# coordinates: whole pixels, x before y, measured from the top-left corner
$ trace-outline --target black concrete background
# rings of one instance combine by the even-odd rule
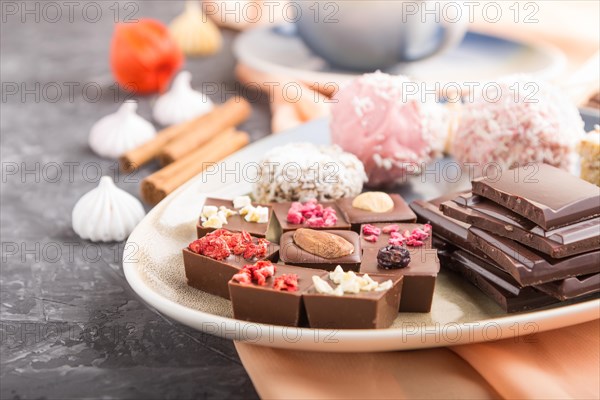
[[[256,398],[256,394],[231,342],[200,333],[163,317],[143,304],[125,281],[121,265],[123,243],[95,244],[80,240],[71,229],[71,211],[79,196],[95,187],[101,175],[113,175],[118,186],[137,196],[140,180],[156,168],[152,165],[130,175],[118,174],[115,161],[98,158],[87,146],[88,130],[97,119],[116,110],[127,94],[117,91],[108,64],[109,46],[115,19],[152,17],[168,23],[183,7],[183,3],[174,1],[122,1],[116,5],[113,1],[82,2],[2,1],[0,44],[2,99],[0,104],[2,181],[1,186],[1,224],[2,258],[0,284],[0,346],[1,352],[0,393],[1,399],[65,399],[88,398],[167,399]],[[195,88],[207,82],[219,88],[212,100],[221,102],[238,91],[233,72],[235,61],[230,48],[236,32],[224,30],[225,44],[220,55],[204,59],[188,59],[185,68],[191,71]],[[242,126],[255,139],[269,132],[269,108],[266,101],[254,101],[252,118]],[[139,113],[149,119],[153,97],[140,98]],[[57,19],[56,4],[63,14]]]

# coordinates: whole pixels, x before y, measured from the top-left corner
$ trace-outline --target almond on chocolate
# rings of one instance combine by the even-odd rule
[[[347,240],[340,236],[332,233],[303,228],[296,230],[293,234],[294,243],[302,249],[310,253],[326,259],[333,259],[347,256],[351,254],[355,251],[353,244]]]
[[[280,242],[280,260],[287,264],[309,268],[324,269],[322,270],[333,271],[337,265],[341,265],[344,270],[352,270],[358,272],[362,256],[362,250],[360,243],[359,235],[353,231],[335,230],[324,230],[316,231],[303,228],[297,231],[292,231],[282,234]],[[300,231],[311,231],[308,235],[300,233],[299,240],[300,245],[295,241],[299,238],[295,235]],[[329,238],[320,243],[318,238],[324,238],[325,237]]]

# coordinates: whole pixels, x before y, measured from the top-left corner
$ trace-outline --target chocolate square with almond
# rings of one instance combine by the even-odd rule
[[[320,230],[350,230],[350,223],[347,222],[342,213],[335,202],[324,202],[318,203],[325,209],[329,207],[334,211],[337,220],[332,224],[323,223],[321,227],[321,222],[325,222],[326,218],[318,217],[312,219],[304,214],[302,222],[296,223],[292,221],[288,221],[288,214],[292,205],[297,202],[283,202],[281,203],[272,203],[271,205],[278,224],[277,230],[280,235],[287,232],[302,228],[308,228]]]
[[[410,260],[406,267],[394,269],[385,269],[380,266],[377,257],[380,249],[390,245],[390,240],[394,234],[388,230],[392,227],[397,228],[396,232],[403,236],[406,231],[411,234],[415,229],[424,229],[424,224],[398,224],[377,223],[368,225],[380,230],[380,235],[371,234],[372,228],[367,229],[365,224],[361,229],[360,241],[363,248],[363,258],[360,269],[360,273],[377,274],[391,276],[404,276],[404,280],[399,312],[430,312],[436,280],[440,267],[436,249],[432,248],[432,236],[431,231],[427,238],[419,241],[423,243],[419,247],[407,245],[408,239],[403,246],[408,252]]]
[[[303,296],[310,328],[331,329],[377,329],[388,328],[398,315],[398,311],[403,283],[403,276],[393,276],[369,275],[375,282],[382,283],[388,280],[392,280],[392,288],[381,291],[361,291],[357,293],[345,293],[341,296],[333,294],[326,294],[318,292],[314,286]],[[329,278],[325,281],[334,285]]]
[[[254,237],[263,238],[267,237],[272,221],[272,210],[270,206],[266,205],[262,206],[268,208],[268,220],[266,223],[250,222],[246,221],[245,217],[239,214],[239,209],[234,209],[234,205],[232,200],[212,198],[207,198],[203,206],[214,206],[218,208],[223,206],[231,210],[236,211],[236,214],[232,215],[227,218],[227,223],[222,226],[222,228],[232,231],[245,231],[249,233]],[[207,227],[204,226],[200,216],[196,226],[198,239],[219,228]],[[250,204],[255,207],[260,204],[255,203]]]
[[[258,260],[262,260],[266,259],[276,263],[278,256],[279,246],[273,242],[268,242],[265,254],[258,257],[244,258],[244,254],[235,255],[232,252],[224,258],[218,259],[192,251],[189,246],[183,249],[183,258],[186,277],[188,285],[214,295],[229,299],[228,281],[244,266],[248,264],[252,264]],[[253,237],[252,240],[256,245],[259,239]]]
[[[366,192],[354,198],[344,198],[336,200],[336,204],[340,209],[345,219],[351,224],[352,228],[355,232],[359,232],[361,224],[383,222],[416,222],[416,216],[401,196],[397,194],[387,194],[382,192]],[[377,195],[372,194],[377,193]]]
[[[281,235],[279,257],[282,262],[302,267],[332,271],[339,265],[345,270],[359,271],[362,255],[359,236],[356,232],[340,230],[316,230],[305,228],[301,228],[297,230],[285,233]]]
[[[235,277],[229,281],[229,290],[232,303],[234,318],[246,321],[285,326],[306,326],[307,322],[302,296],[312,285],[312,276],[316,275],[324,278],[328,275],[326,271],[298,267],[279,264],[275,264],[275,274],[271,277],[267,278],[263,286],[254,281],[249,283],[236,282]],[[296,275],[298,285],[294,288],[285,285],[286,278]],[[280,279],[283,283],[279,284]]]

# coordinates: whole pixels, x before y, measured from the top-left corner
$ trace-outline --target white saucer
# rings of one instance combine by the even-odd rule
[[[526,73],[549,80],[557,76],[565,67],[566,59],[563,53],[553,46],[517,42],[474,32],[468,32],[460,46],[438,57],[410,64],[399,64],[385,71],[390,73],[407,75],[418,81],[431,82],[438,82],[443,85],[452,82],[485,82],[507,75],[517,73]],[[355,77],[358,73],[334,67],[308,49],[299,37],[290,29],[279,27],[263,27],[246,31],[238,36],[234,45],[234,52],[239,61],[259,71],[296,79],[304,82],[321,84],[332,83],[340,85]]]

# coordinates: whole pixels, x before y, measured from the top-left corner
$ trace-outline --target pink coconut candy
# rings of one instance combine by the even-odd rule
[[[508,168],[526,165],[534,162],[545,163],[567,170],[572,169],[575,160],[574,153],[576,145],[584,134],[584,124],[575,105],[555,86],[524,75],[508,77],[488,84],[471,94],[472,98],[463,105],[459,122],[450,148],[453,156],[461,163],[471,163],[470,167],[478,175],[491,168]]]
[[[409,85],[414,88],[414,83],[404,76],[393,76],[379,72],[375,72],[355,79],[335,96],[336,102],[332,108],[331,133],[333,142],[345,150],[356,155],[363,163],[371,186],[376,186],[404,181],[409,174],[419,174],[424,165],[442,154],[447,133],[447,114],[444,107],[434,102],[423,102],[420,94],[408,96],[402,94]]]

